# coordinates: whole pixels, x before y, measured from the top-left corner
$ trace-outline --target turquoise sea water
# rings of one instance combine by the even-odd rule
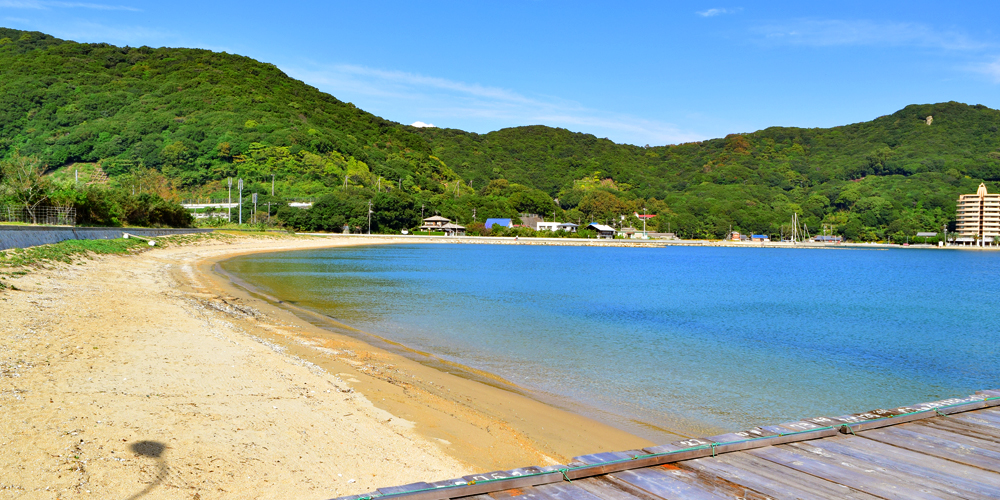
[[[701,435],[824,415],[837,415],[971,394],[974,390],[1000,387],[997,309],[1000,300],[1000,253],[928,250],[717,248],[600,248],[470,245],[395,245],[249,255],[224,262],[224,268],[269,294],[419,350],[505,377],[546,399],[654,439],[662,437],[645,424]]]

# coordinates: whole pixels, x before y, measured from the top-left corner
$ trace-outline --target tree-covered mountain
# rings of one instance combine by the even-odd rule
[[[546,126],[526,126],[479,134],[450,129],[414,128],[379,118],[283,74],[274,66],[240,56],[195,49],[128,47],[62,41],[41,33],[0,29],[0,156],[33,155],[52,169],[76,162],[98,163],[115,180],[153,170],[183,194],[204,196],[224,193],[226,177],[240,177],[262,192],[274,176],[279,196],[327,196],[312,217],[286,212],[287,220],[301,226],[332,227],[325,219],[356,226],[366,199],[385,204],[386,213],[407,214],[406,219],[380,221],[384,231],[407,227],[421,207],[468,224],[486,217],[535,213],[564,220],[638,223],[634,217],[619,218],[645,209],[658,214],[652,228],[692,237],[721,237],[731,228],[744,232],[779,234],[795,212],[814,233],[824,226],[855,240],[901,237],[953,223],[956,197],[986,181],[992,192],[1000,179],[1000,111],[952,102],[912,106],[872,121],[826,129],[776,127],[694,143],[652,147],[633,146]]]

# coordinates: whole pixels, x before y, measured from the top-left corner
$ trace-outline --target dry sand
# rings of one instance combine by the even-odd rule
[[[175,245],[132,256],[99,257],[78,265],[60,265],[9,281],[21,290],[0,293],[0,498],[328,498],[417,481],[434,481],[472,473],[565,461],[572,455],[633,448],[651,443],[621,431],[518,395],[500,381],[484,385],[465,370],[438,370],[432,357],[420,362],[317,327],[286,309],[253,297],[209,271],[215,261],[240,253],[379,243],[379,239],[273,238],[235,237],[225,241],[208,240],[192,245]]]

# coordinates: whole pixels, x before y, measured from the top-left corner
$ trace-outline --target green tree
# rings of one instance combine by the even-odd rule
[[[51,180],[44,176],[44,168],[38,158],[34,156],[24,156],[16,149],[11,158],[0,161],[0,176],[3,182],[4,192],[19,205],[26,209],[33,223],[37,223],[36,208],[49,198],[49,193],[52,187]]]

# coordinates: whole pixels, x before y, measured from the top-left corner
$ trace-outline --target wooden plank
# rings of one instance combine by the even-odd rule
[[[1000,453],[1000,443],[992,439],[986,439],[974,435],[975,433],[965,428],[967,424],[956,423],[932,424],[919,423],[921,424],[906,427],[915,432],[953,441],[960,444],[964,444],[982,449]]]
[[[616,473],[611,476],[632,486],[666,500],[681,499],[704,500],[715,500],[733,498],[711,491],[700,485],[690,477],[660,473],[656,467],[624,471]]]
[[[635,457],[648,454],[642,450],[631,450],[623,452],[607,452],[574,457],[568,465],[572,467],[587,465],[592,465],[611,462],[624,461],[632,460]]]
[[[932,456],[946,459],[1000,473],[1000,453],[979,449],[973,446],[963,445],[948,439],[944,439],[928,434],[916,432],[909,425],[904,427],[875,429],[860,434],[857,436],[896,446],[902,448]]]
[[[753,455],[817,477],[888,499],[922,499],[961,498],[957,496],[932,494],[921,490],[898,480],[894,477],[881,471],[868,468],[846,467],[838,463],[783,445],[783,446],[758,449],[745,452]]]
[[[1000,428],[996,428],[975,423],[958,420],[952,417],[923,421],[921,425],[940,429],[946,431],[1000,444]]]
[[[924,461],[913,462],[901,460],[899,454],[883,449],[884,455],[848,446],[851,440],[872,442],[864,439],[851,437],[839,442],[833,439],[808,443],[798,443],[786,445],[811,454],[821,456],[821,460],[857,468],[861,470],[878,470],[898,483],[915,486],[924,491],[933,493],[943,497],[990,499],[1000,498],[1000,485],[993,486],[972,480],[967,476],[975,476],[974,468],[965,466],[966,478],[958,477],[960,464],[953,464],[948,468],[947,461],[940,459],[938,464],[926,463],[934,458],[912,452],[907,452],[919,457],[923,457]],[[980,475],[993,474],[979,470]],[[887,445],[882,445],[886,448],[892,448]],[[942,468],[940,461],[945,463]]]
[[[634,471],[649,477],[658,477],[666,480],[683,482],[716,495],[728,498],[736,498],[746,500],[763,500],[770,499],[769,496],[748,486],[730,481],[714,474],[685,467],[680,464],[665,464],[665,465]]]
[[[663,500],[662,498],[636,488],[622,481],[606,476],[599,476],[578,481],[574,481],[572,484],[580,488],[605,500]]]
[[[1000,429],[1000,413],[995,414],[984,410],[972,412],[962,414],[953,415],[950,417],[956,420],[994,428],[995,429]]]
[[[987,404],[989,406],[995,406],[1000,405],[1000,390],[982,390],[980,391],[976,391],[976,394],[985,396],[989,398],[997,398],[992,401],[988,401]]]
[[[878,497],[792,469],[755,457],[747,453],[734,453],[712,458],[705,458],[681,462],[678,466],[713,474],[732,482],[743,485],[775,498],[841,499],[858,500],[877,500]]]
[[[931,402],[921,403],[910,406],[915,410],[919,411],[930,410],[947,414],[969,411],[986,407],[985,400],[987,396],[978,394],[962,398],[953,398]]]
[[[602,500],[602,498],[594,495],[576,486],[560,487],[558,483],[551,485],[546,485],[539,487],[529,487],[503,490],[474,496],[475,497],[460,497],[465,500],[494,500],[511,498],[515,498],[519,500],[571,500],[575,499],[586,500]],[[563,483],[568,485],[571,483]]]
[[[884,443],[858,437],[845,437],[792,445],[805,447],[812,446],[830,452],[849,456],[882,467],[897,470],[920,477],[924,477],[985,498],[1000,498],[1000,474],[994,473],[970,466],[889,445]]]
[[[545,499],[560,500],[611,500],[606,497],[599,496],[581,487],[578,482],[570,483],[564,482],[562,483],[556,483],[535,487],[533,491],[545,494]],[[635,496],[630,496],[628,500],[635,500]]]

